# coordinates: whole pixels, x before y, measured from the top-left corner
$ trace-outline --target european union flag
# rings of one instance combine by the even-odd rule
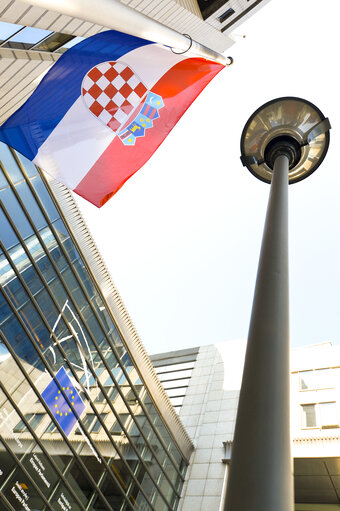
[[[64,367],[61,367],[55,376],[43,391],[41,395],[52,413],[56,421],[60,426],[66,436],[69,436],[78,419],[85,408],[85,405],[70,379]],[[69,404],[66,399],[65,396],[68,396]]]

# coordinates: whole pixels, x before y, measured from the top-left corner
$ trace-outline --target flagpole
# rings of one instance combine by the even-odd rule
[[[112,29],[168,46],[174,49],[184,51],[190,49],[190,53],[200,56],[219,63],[223,65],[231,65],[232,59],[221,54],[191,39],[131,8],[121,3],[117,0],[96,0],[95,7],[93,0],[21,0],[28,4],[62,14],[78,18]]]

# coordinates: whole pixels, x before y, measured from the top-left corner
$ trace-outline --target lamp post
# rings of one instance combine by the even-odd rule
[[[246,123],[241,138],[241,162],[260,180],[271,183],[271,187],[260,256],[237,416],[225,502],[223,511],[293,511],[294,504],[289,412],[290,403],[289,388],[289,317],[288,294],[288,183],[294,183],[308,177],[323,161],[329,145],[329,122],[313,104],[299,98],[285,97],[268,102],[257,110]]]

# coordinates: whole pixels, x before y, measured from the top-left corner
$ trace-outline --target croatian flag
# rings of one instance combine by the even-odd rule
[[[115,31],[106,31],[84,40],[63,54],[51,69],[25,104],[6,121],[0,129],[0,139],[20,152],[52,176],[95,205],[101,207],[151,156],[190,105],[203,89],[224,66],[204,59],[175,54],[167,47]]]

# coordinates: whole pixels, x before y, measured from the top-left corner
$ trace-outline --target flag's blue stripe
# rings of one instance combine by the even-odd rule
[[[114,61],[131,51],[141,46],[151,44],[149,41],[115,31],[106,31],[86,39],[64,53],[43,79],[32,95],[21,108],[6,121],[0,129],[0,139],[16,149],[30,159],[35,157],[39,148],[54,129],[80,95],[82,81],[87,72],[94,66],[106,61]]]

